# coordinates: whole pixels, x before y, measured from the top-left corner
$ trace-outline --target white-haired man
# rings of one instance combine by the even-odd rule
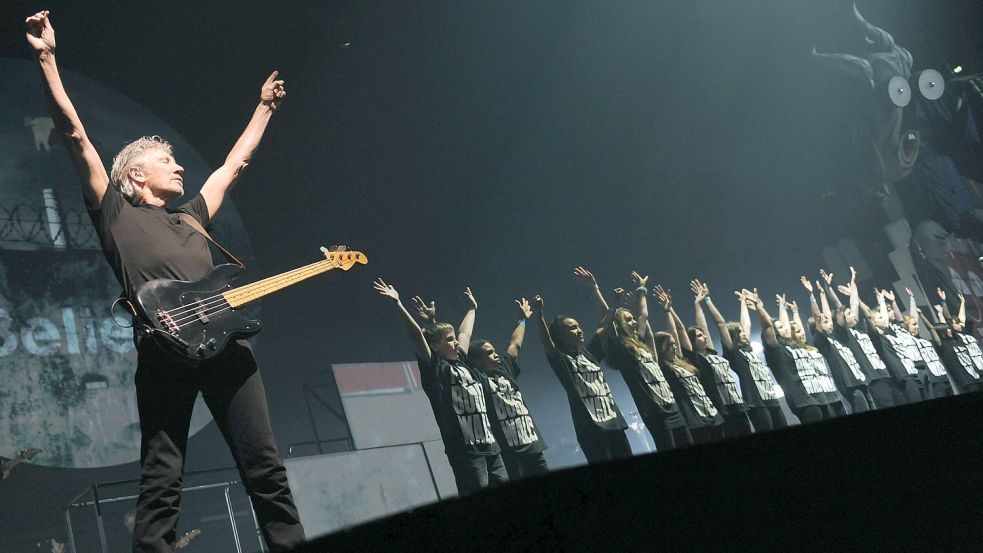
[[[129,299],[144,282],[159,278],[196,281],[214,267],[205,237],[186,224],[180,224],[181,213],[192,216],[204,227],[215,216],[225,196],[251,158],[279,101],[285,96],[283,83],[274,71],[261,88],[260,101],[248,125],[223,164],[205,181],[198,196],[172,210],[166,205],[184,194],[183,169],[174,159],[170,145],[158,137],[144,137],[126,146],[115,158],[110,176],[88,137],[60,79],[55,59],[55,34],[46,10],[27,18],[27,41],[35,52],[57,131],[61,134],[81,179],[85,201],[107,259]],[[165,352],[153,339],[137,339],[138,363],[135,377],[141,430],[141,475],[132,549],[139,552],[173,552],[181,498],[182,476],[190,420],[195,399],[200,391],[228,444],[254,506],[264,536],[272,551],[285,551],[305,540],[303,531],[271,429],[265,391],[251,350],[245,340],[232,343],[205,367],[194,368]]]

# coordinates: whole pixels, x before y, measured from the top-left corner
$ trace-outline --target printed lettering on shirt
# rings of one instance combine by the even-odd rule
[[[944,365],[941,361],[934,347],[930,341],[920,338],[915,338],[918,345],[922,358],[926,364],[928,371],[933,375],[939,377],[946,377],[947,373]]]
[[[972,360],[972,363],[977,372],[983,372],[983,352],[980,347],[978,342],[974,336],[966,334],[958,333],[957,335],[966,347],[968,353]]]
[[[833,347],[836,353],[839,357],[849,368],[855,379],[861,382],[866,381],[866,377],[863,373],[860,366],[853,353],[848,347],[832,337],[827,337],[828,341]]]
[[[575,358],[568,356],[572,362],[573,368],[572,378],[575,388],[583,404],[594,422],[599,423],[611,420],[616,418],[615,404],[608,385],[599,366],[589,360],[582,353]]]
[[[651,354],[645,351],[639,352],[639,359],[641,366],[640,374],[649,391],[649,396],[658,404],[662,406],[669,406],[675,404],[675,400],[668,383],[658,364]]]
[[[725,358],[712,354],[708,353],[702,355],[709,364],[713,372],[714,383],[724,405],[741,405],[744,403],[735,374],[731,368],[730,364]]]
[[[876,349],[868,335],[851,328],[849,332],[853,335],[865,356],[868,360],[874,371],[886,371],[886,365],[877,353]]]
[[[820,353],[806,348],[794,348],[786,346],[787,350],[794,362],[796,372],[805,390],[809,394],[827,393],[836,392],[835,384],[829,372],[827,363]]]
[[[956,355],[957,360],[960,366],[974,379],[979,379],[980,376],[975,367],[967,346],[963,345],[954,345],[953,350]]]
[[[742,350],[738,350],[739,354],[743,356],[748,364],[750,373],[756,388],[761,399],[766,401],[777,399],[781,397],[777,391],[772,379],[769,368],[752,352]]]
[[[457,417],[466,444],[473,445],[486,445],[495,443],[490,426],[484,392],[481,383],[473,378],[468,369],[452,365],[449,370],[453,379],[451,387],[452,406]]]
[[[522,397],[521,393],[508,378],[499,375],[489,378],[489,387],[491,391],[497,419],[504,434],[509,447],[514,448],[531,444],[539,439],[532,419]]]
[[[901,362],[906,372],[910,375],[917,375],[917,370],[915,366],[915,360],[911,357],[912,353],[909,348],[906,340],[896,335],[885,333],[883,336],[887,343],[889,348],[894,351]],[[916,354],[917,352],[917,346],[914,346]]]
[[[695,374],[686,369],[672,364],[672,369],[680,381],[698,416],[704,419],[710,419],[715,418],[718,412],[716,408],[712,403]]]

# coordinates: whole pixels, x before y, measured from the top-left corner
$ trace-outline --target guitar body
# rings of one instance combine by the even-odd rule
[[[232,264],[221,264],[204,277],[195,281],[185,281],[158,279],[147,282],[136,293],[136,309],[145,324],[152,329],[150,333],[165,348],[188,360],[206,361],[221,353],[230,340],[249,337],[258,333],[262,327],[260,321],[246,318],[226,301],[222,295],[232,289],[232,282],[242,273],[242,267]]]

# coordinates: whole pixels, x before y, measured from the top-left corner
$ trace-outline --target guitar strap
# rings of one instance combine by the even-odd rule
[[[222,246],[215,241],[210,235],[194,217],[186,213],[179,213],[178,215],[180,220],[184,223],[188,225],[201,234],[211,243],[219,249],[226,257],[228,259],[242,268],[245,268],[244,264]]]

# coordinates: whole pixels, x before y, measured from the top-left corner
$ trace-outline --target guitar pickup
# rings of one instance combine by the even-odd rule
[[[155,314],[161,326],[168,332],[173,334],[177,334],[179,330],[178,327],[170,315],[162,310],[157,310]]]
[[[209,316],[205,313],[205,308],[200,299],[195,301],[195,314],[200,322],[203,324],[206,324],[210,321]]]

